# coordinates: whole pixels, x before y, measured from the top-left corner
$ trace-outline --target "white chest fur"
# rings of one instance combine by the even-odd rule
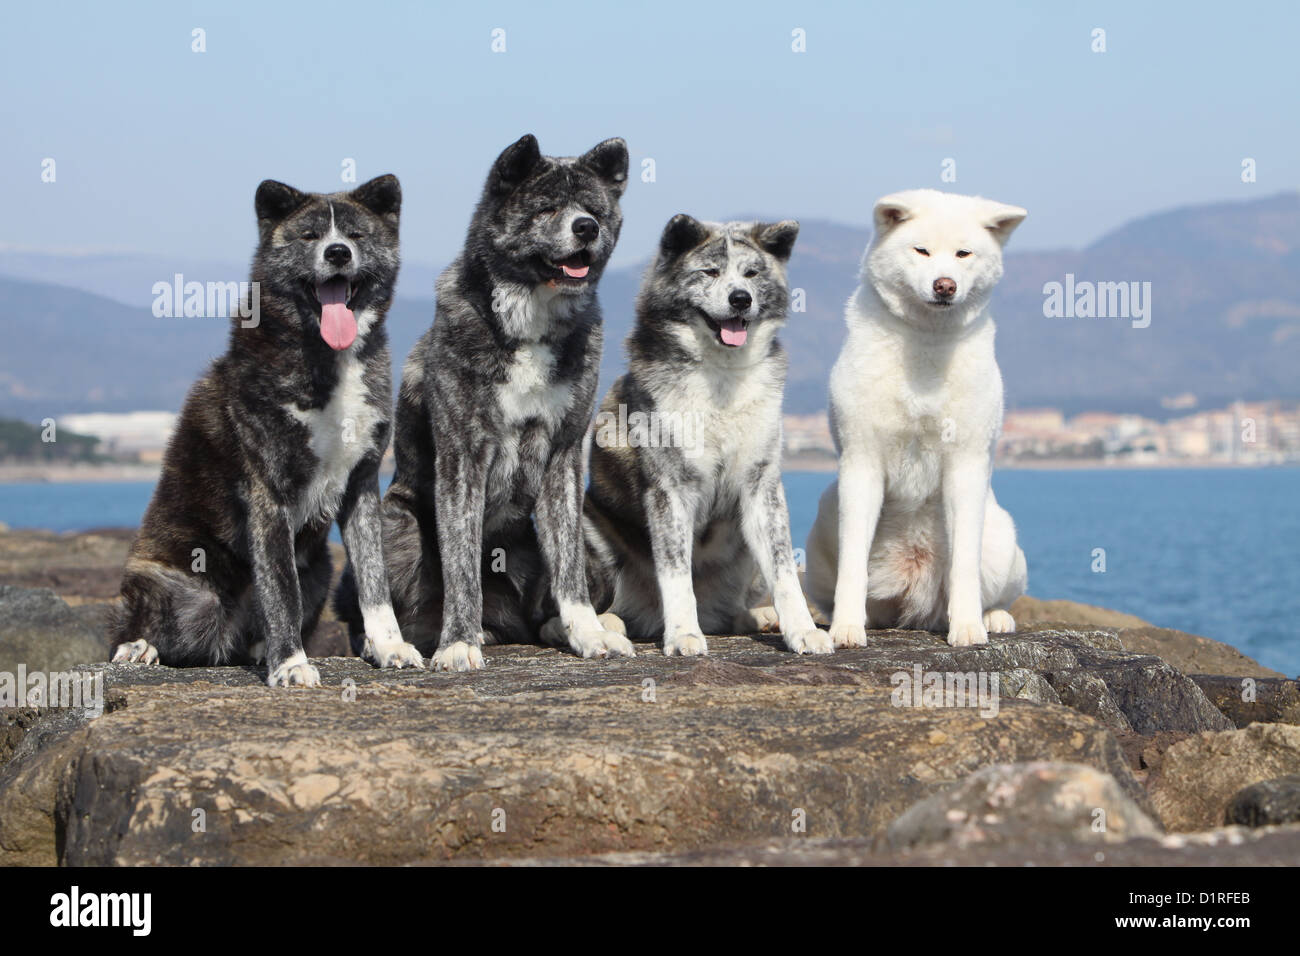
[[[867,454],[876,460],[884,472],[887,498],[903,506],[913,506],[932,498],[941,488],[944,459],[955,456],[988,453],[996,439],[1001,419],[1002,386],[993,351],[994,325],[988,317],[964,336],[941,340],[916,333],[897,323],[870,313],[854,313],[855,301],[850,302],[850,335],[831,375],[831,403],[843,455]]]
[[[572,399],[572,383],[568,380],[554,383],[550,381],[555,365],[555,354],[550,346],[535,342],[525,342],[517,348],[507,374],[507,380],[498,392],[498,401],[505,423],[509,426],[516,426],[528,420],[541,420],[549,432],[556,430],[568,412]]]
[[[681,436],[687,461],[702,481],[700,491],[705,501],[729,501],[746,487],[753,466],[779,452],[781,392],[780,371],[761,363],[744,369],[700,366],[683,376],[670,393],[656,396],[656,413],[672,417],[676,433]],[[698,517],[707,520],[707,512]],[[661,423],[661,432],[668,432]]]
[[[367,401],[364,363],[345,350],[339,357],[339,378],[329,401],[324,408],[304,410],[292,405],[285,406],[286,411],[304,425],[309,433],[309,447],[317,461],[310,483],[301,493],[295,511],[296,531],[317,515],[334,518],[351,472],[372,446],[374,428],[381,419],[381,412]]]

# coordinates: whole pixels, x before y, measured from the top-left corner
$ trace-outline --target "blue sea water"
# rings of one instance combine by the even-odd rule
[[[1159,625],[1201,634],[1233,645],[1265,665],[1295,676],[1300,669],[1300,468],[1222,469],[1003,471],[994,474],[995,494],[1015,519],[1029,565],[1030,593],[1041,598],[1065,598],[1129,612]],[[0,521],[13,526],[69,531],[138,524],[152,492],[152,483],[88,483],[80,484],[0,484]],[[785,476],[794,544],[801,547],[815,517],[818,497],[834,476],[828,473],[788,472]],[[1105,571],[1096,571],[1095,549],[1104,549]]]

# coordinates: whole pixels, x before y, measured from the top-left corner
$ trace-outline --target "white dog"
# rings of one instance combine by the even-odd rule
[[[994,354],[994,325],[986,305],[1002,272],[1002,246],[1027,211],[990,200],[917,189],[882,198],[874,208],[875,235],[864,256],[861,283],[846,307],[848,337],[830,378],[831,428],[840,455],[838,480],[824,493],[807,545],[806,593],[811,601],[832,616],[831,637],[837,647],[865,645],[867,627],[946,628],[949,645],[986,644],[989,634],[1015,631],[1008,607],[1026,589],[1027,569],[1011,517],[996,502],[990,486],[992,458],[1003,416],[1003,385]]]

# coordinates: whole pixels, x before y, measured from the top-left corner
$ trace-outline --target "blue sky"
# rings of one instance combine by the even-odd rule
[[[1084,245],[1129,218],[1182,204],[1265,195],[1300,187],[1299,71],[1294,48],[1298,4],[1106,3],[585,3],[247,3],[33,3],[8,6],[0,39],[3,209],[0,244],[43,249],[115,249],[243,261],[254,245],[252,192],[267,176],[317,191],[338,189],[342,160],[355,158],[360,179],[395,171],[405,186],[403,245],[408,261],[442,263],[455,253],[487,167],[498,152],[525,131],[538,134],[545,152],[572,155],[613,134],[628,139],[634,165],[618,259],[629,262],[648,255],[666,218],[681,210],[709,219],[748,213],[866,224],[873,199],[895,189],[924,186],[988,195],[1031,210],[1015,241],[1019,249]],[[1258,161],[1258,183],[1241,183],[1242,158]],[[191,52],[191,30],[206,30],[207,53]],[[57,182],[41,183],[41,161],[56,160]],[[1091,52],[1091,31],[1106,29],[1106,53]],[[940,182],[941,162],[956,160],[957,182]],[[506,53],[490,51],[494,28],[505,29]],[[645,158],[656,161],[656,182],[639,180]],[[790,50],[795,28],[806,31],[807,52]]]

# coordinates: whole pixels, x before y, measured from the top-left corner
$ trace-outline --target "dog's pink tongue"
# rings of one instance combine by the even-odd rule
[[[724,344],[735,347],[744,345],[747,339],[747,330],[743,319],[727,319],[720,322],[720,335]]]
[[[347,281],[343,279],[337,279],[317,285],[317,291],[321,306],[321,317],[320,328],[323,339],[333,350],[342,350],[348,348],[355,340],[357,333],[357,326],[354,314],[346,305]]]
[[[583,278],[587,276],[590,267],[587,265],[582,265],[572,266],[561,262],[561,267],[566,276],[573,278]]]

